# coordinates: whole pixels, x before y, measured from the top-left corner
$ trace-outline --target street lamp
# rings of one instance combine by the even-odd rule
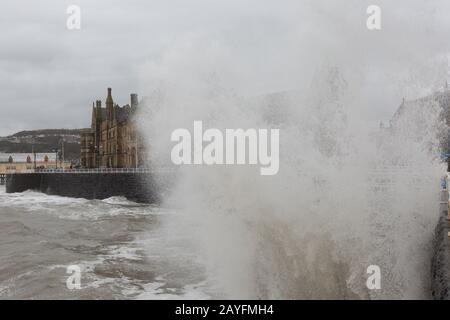
[[[32,151],[34,158],[34,171],[36,171],[36,152],[34,148],[34,146],[32,147]]]
[[[53,151],[55,154],[55,160],[56,168],[54,169],[58,169],[58,151],[59,151],[58,149],[54,149]]]
[[[137,170],[138,166],[138,137],[136,133],[136,139],[135,137],[136,141],[135,154],[135,167]]]
[[[62,151],[60,159],[61,164],[61,168],[63,168],[63,166],[65,158],[64,146],[65,140],[63,137],[61,140],[61,149]]]

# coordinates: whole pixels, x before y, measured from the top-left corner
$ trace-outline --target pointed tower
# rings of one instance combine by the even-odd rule
[[[102,120],[101,100],[96,100],[96,105],[97,117],[98,121],[102,121],[103,119]]]
[[[92,104],[92,119],[94,119],[96,114],[96,107],[94,101]]]
[[[97,119],[96,120],[97,116],[97,112],[96,107],[94,101],[93,103],[92,109],[92,113],[91,126],[92,130],[95,130]]]
[[[110,88],[108,88],[108,94],[106,100],[107,120],[112,120],[114,116],[114,109],[112,95],[111,93],[112,89]]]

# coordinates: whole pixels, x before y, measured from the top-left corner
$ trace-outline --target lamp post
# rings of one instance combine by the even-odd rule
[[[58,151],[59,151],[58,149],[54,149],[53,151],[55,154],[55,160],[56,168],[54,169],[58,169]]]
[[[136,141],[135,154],[135,167],[137,170],[138,166],[138,137],[136,133],[136,139],[135,137]]]
[[[61,168],[63,168],[64,163],[65,159],[64,148],[64,138],[62,138],[61,141],[62,154],[61,163]]]
[[[34,171],[36,171],[36,153],[33,145],[32,150],[32,151],[34,159]]]

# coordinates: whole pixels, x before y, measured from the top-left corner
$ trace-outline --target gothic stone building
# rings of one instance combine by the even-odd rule
[[[85,168],[134,168],[141,167],[143,163],[141,139],[139,139],[134,116],[138,107],[138,99],[137,94],[131,94],[131,98],[130,105],[126,105],[121,107],[114,103],[111,92],[111,88],[108,88],[108,93],[105,103],[107,108],[102,108],[102,104],[101,100],[97,100],[93,105],[92,112],[92,121],[91,128],[82,134],[81,139],[81,166]]]

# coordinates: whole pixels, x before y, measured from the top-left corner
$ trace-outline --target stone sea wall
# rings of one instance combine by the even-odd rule
[[[133,201],[147,203],[158,203],[161,193],[165,191],[166,184],[155,180],[151,173],[28,173],[26,174],[8,174],[6,181],[6,193],[23,192],[27,190],[32,190],[42,192],[51,195],[55,195],[78,198],[95,199],[104,199],[115,196],[122,196]]]
[[[450,231],[450,227],[448,219],[448,191],[443,190],[441,196],[440,215],[438,223],[435,230],[435,234],[433,246],[434,248],[431,270],[431,285],[432,295],[434,299],[443,300],[450,300],[450,239],[448,235]]]

